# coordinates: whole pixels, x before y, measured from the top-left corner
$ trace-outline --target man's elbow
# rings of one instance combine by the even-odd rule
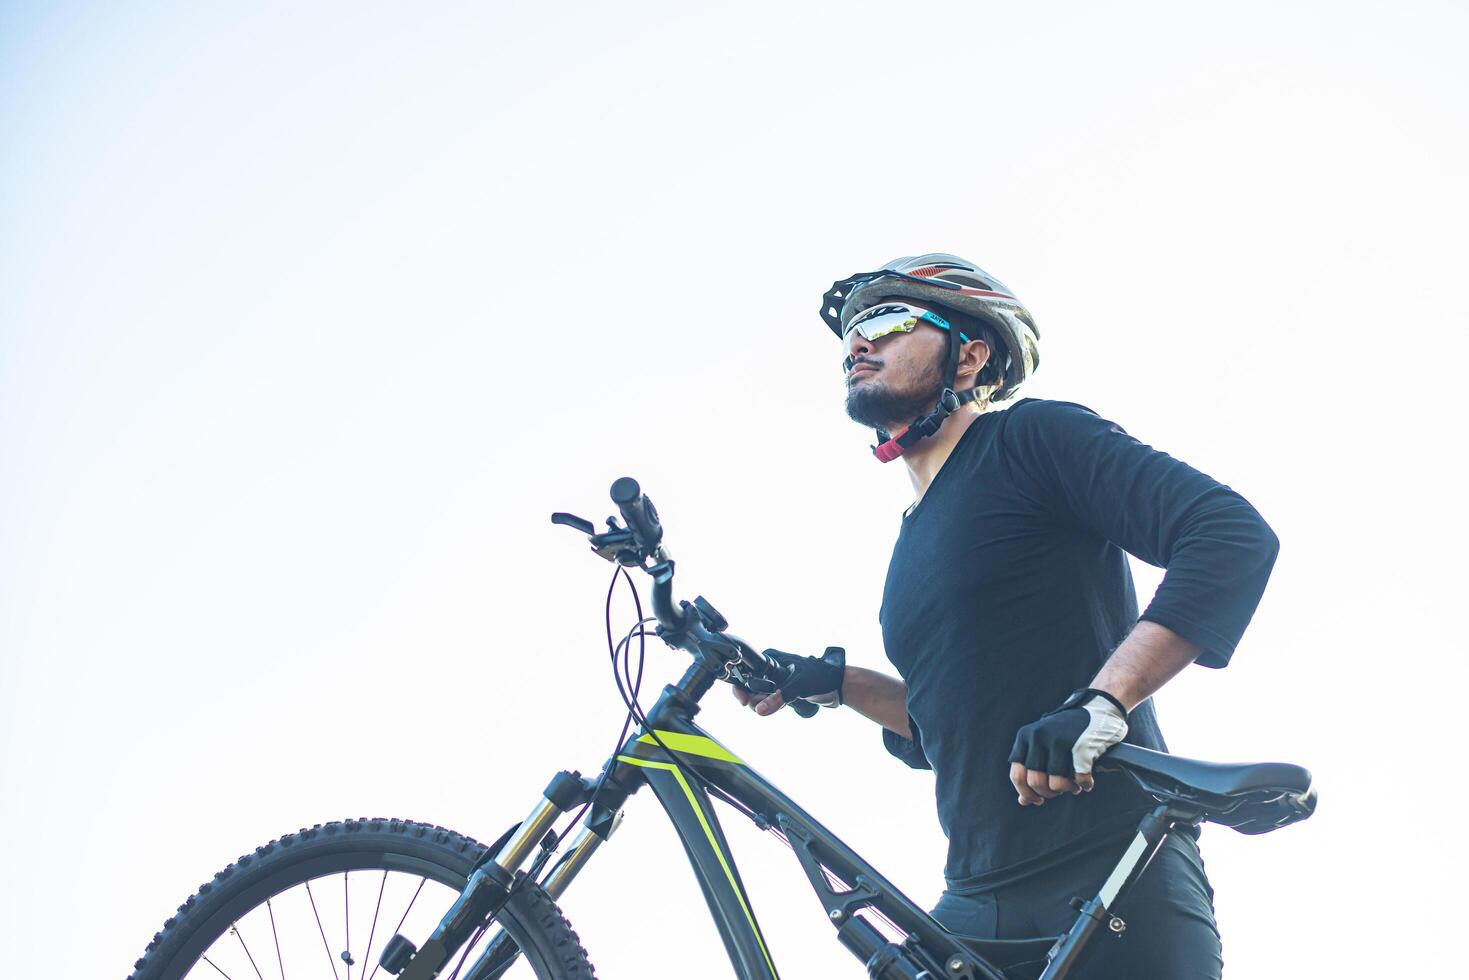
[[[1228,491],[1231,500],[1219,512],[1221,517],[1231,528],[1229,535],[1237,549],[1254,555],[1258,564],[1268,572],[1273,566],[1280,551],[1280,539],[1266,520],[1250,502],[1236,492]]]
[[[1280,541],[1278,536],[1263,518],[1259,516],[1259,546],[1266,568],[1273,568],[1280,551]]]
[[[1236,495],[1232,505],[1221,515],[1229,529],[1222,537],[1228,540],[1241,569],[1249,569],[1252,577],[1258,576],[1261,589],[1273,569],[1280,550],[1280,538],[1255,507],[1242,497]]]
[[[1257,592],[1256,602],[1262,594],[1273,572],[1280,548],[1279,537],[1269,525],[1254,509],[1250,508],[1251,521],[1248,530],[1238,540],[1241,571],[1252,581]]]

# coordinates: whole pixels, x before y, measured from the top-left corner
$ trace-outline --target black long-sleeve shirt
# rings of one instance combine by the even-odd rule
[[[884,732],[887,749],[912,766],[934,769],[939,820],[950,844],[945,878],[956,891],[984,890],[1039,872],[1080,851],[1107,844],[1129,833],[1152,802],[1121,774],[1101,775],[1092,793],[1049,799],[1043,807],[1020,807],[1008,778],[1008,754],[1017,730],[1060,704],[1071,691],[1086,686],[1140,617],[1158,623],[1203,647],[1199,664],[1224,667],[1256,608],[1277,554],[1278,540],[1258,512],[1238,493],[1170,456],[1145,445],[1080,404],[1025,398],[1007,410],[985,413],[967,429],[920,502],[905,517],[891,559],[879,615],[887,654],[907,683],[912,741]],[[1167,571],[1142,617],[1124,551]],[[1150,699],[1130,713],[1128,742],[1160,750],[1166,749]]]

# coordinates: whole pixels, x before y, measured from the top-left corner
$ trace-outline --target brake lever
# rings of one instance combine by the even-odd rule
[[[629,530],[619,528],[588,536],[594,552],[606,560],[620,564],[642,567],[643,563],[641,557],[637,554],[634,536]]]
[[[592,522],[578,516],[564,512],[556,512],[551,515],[551,520],[553,524],[569,526],[589,536],[595,534],[595,527]]]
[[[636,541],[631,530],[621,527],[612,518],[608,519],[609,530],[597,534],[594,523],[580,517],[566,512],[556,512],[551,515],[552,523],[570,527],[586,535],[592,546],[594,553],[608,561],[625,565],[642,565],[642,560],[637,554]]]

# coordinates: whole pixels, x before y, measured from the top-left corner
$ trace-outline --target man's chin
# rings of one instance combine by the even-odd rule
[[[939,392],[921,399],[896,395],[884,385],[871,381],[865,383],[859,378],[847,387],[846,412],[852,420],[868,428],[881,429],[891,432],[902,428],[930,410],[937,401]]]

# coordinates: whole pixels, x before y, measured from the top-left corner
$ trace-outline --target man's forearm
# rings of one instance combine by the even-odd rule
[[[867,718],[906,739],[911,739],[907,708],[907,689],[903,680],[875,671],[850,665],[845,667],[842,684],[842,702]]]
[[[1090,686],[1115,696],[1129,712],[1153,694],[1174,676],[1196,660],[1202,651],[1201,647],[1160,624],[1142,619],[1107,660]]]

